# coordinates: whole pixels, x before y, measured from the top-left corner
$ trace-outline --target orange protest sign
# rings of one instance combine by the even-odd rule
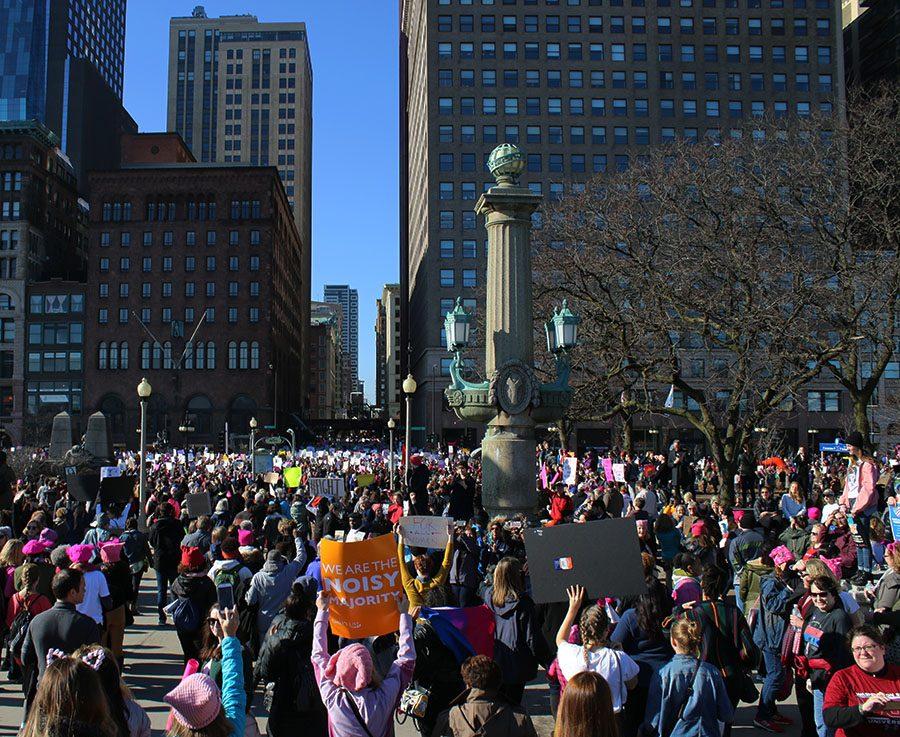
[[[320,546],[321,570],[324,591],[331,596],[330,611],[331,628],[335,635],[350,638],[358,638],[388,634],[398,629],[399,617],[396,602],[403,594],[395,538],[390,533],[370,540],[346,543],[322,539]]]

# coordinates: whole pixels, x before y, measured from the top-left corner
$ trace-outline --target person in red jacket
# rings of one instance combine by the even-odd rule
[[[562,484],[557,484],[555,487],[550,499],[549,511],[550,515],[550,521],[546,526],[554,526],[565,521],[566,516],[571,510],[571,499],[566,492]]]
[[[828,684],[823,701],[823,714],[825,726],[835,731],[835,737],[894,737],[900,732],[900,666],[887,664],[885,660],[885,645],[880,630],[870,625],[862,625],[852,629],[847,635],[855,664],[835,672]]]
[[[52,602],[44,595],[37,591],[40,578],[40,572],[38,566],[27,562],[23,567],[21,576],[22,586],[21,590],[13,594],[8,603],[5,615],[6,630],[9,631],[18,614],[24,610],[28,611],[32,618],[52,607]],[[19,657],[15,657],[13,671],[14,677],[21,677],[21,670],[22,662]]]

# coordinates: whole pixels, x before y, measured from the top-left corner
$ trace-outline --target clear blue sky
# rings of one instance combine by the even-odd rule
[[[169,17],[190,15],[195,5],[203,4],[209,16],[252,13],[262,21],[304,21],[307,25],[314,80],[313,103],[313,299],[321,299],[324,283],[347,283],[359,290],[360,308],[359,343],[360,378],[365,381],[367,399],[375,401],[374,335],[375,303],[384,284],[399,281],[398,228],[398,155],[397,2],[393,0],[315,0],[303,3],[290,0],[209,0],[202,4],[192,0],[129,0],[127,14],[124,103],[142,131],[165,131]]]

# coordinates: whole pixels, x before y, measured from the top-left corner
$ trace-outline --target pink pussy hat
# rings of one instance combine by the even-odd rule
[[[189,729],[200,730],[210,725],[218,715],[221,708],[221,698],[219,690],[214,681],[207,675],[200,673],[195,673],[184,678],[174,689],[164,696],[164,701],[172,707],[174,718],[181,724]]]
[[[364,688],[370,683],[373,671],[373,662],[370,652],[362,645],[357,643],[344,647],[331,657],[325,669],[325,675],[337,686],[353,691],[358,691]]]
[[[238,542],[240,546],[254,546],[254,535],[252,530],[238,529]]]
[[[73,563],[78,563],[85,564],[90,562],[93,557],[95,549],[93,545],[87,544],[79,544],[70,546],[67,551],[68,556]]]

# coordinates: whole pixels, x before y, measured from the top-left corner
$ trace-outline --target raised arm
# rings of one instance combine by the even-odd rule
[[[454,549],[454,537],[452,529],[451,529],[445,550],[445,554],[442,562],[440,570],[435,578],[442,587],[445,584],[449,576],[452,565]]]
[[[556,643],[557,647],[563,643],[567,642],[569,634],[583,600],[584,594],[584,588],[580,586],[572,586],[567,589],[569,600],[569,606],[565,617],[556,635]]]
[[[236,636],[239,620],[236,610],[232,608],[217,612],[216,616],[219,620],[225,637],[221,642],[222,660],[222,706],[235,734],[243,736],[246,724],[246,706],[247,698],[244,686],[244,674],[241,642]]]

